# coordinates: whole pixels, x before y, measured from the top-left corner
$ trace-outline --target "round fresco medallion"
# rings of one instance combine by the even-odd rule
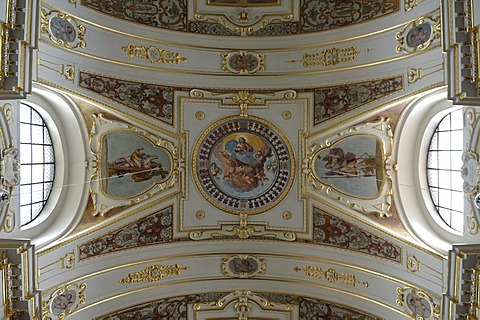
[[[195,182],[205,198],[216,207],[230,213],[237,213],[256,214],[267,210],[283,199],[291,185],[294,173],[293,156],[290,146],[280,131],[271,124],[261,119],[253,117],[242,119],[231,117],[217,122],[212,129],[204,133],[197,142],[193,166]]]
[[[240,274],[242,273],[249,274],[253,273],[258,270],[259,266],[257,262],[252,258],[248,258],[244,259],[238,257],[231,259],[228,265],[229,269],[235,274]]]
[[[432,312],[431,307],[427,300],[425,298],[421,297],[417,294],[412,293],[408,293],[406,297],[407,306],[415,316],[419,316],[423,318],[421,319],[426,319],[430,318]]]
[[[55,315],[58,315],[70,309],[74,304],[76,300],[76,292],[72,290],[68,290],[66,293],[63,293],[56,296],[53,300],[51,306],[52,313]]]
[[[63,18],[58,17],[54,17],[50,19],[49,26],[50,30],[52,33],[54,37],[65,42],[71,42],[75,41],[76,37],[76,32],[75,28],[70,22]]]
[[[427,23],[424,23],[412,28],[407,34],[406,39],[406,44],[410,47],[414,48],[418,46],[427,43],[430,38],[432,30],[431,26]]]

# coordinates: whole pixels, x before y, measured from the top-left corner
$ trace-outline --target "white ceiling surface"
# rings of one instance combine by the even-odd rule
[[[78,72],[82,70],[123,79],[180,87],[204,89],[208,92],[218,87],[234,94],[240,89],[270,89],[277,92],[288,89],[312,88],[333,84],[403,75],[404,90],[391,96],[390,101],[394,102],[444,82],[442,70],[414,83],[407,83],[408,68],[436,69],[443,61],[439,39],[432,45],[432,49],[422,53],[397,52],[395,34],[403,29],[405,22],[426,15],[439,15],[438,3],[424,0],[414,11],[406,12],[401,8],[396,14],[371,22],[319,33],[269,38],[204,36],[158,29],[118,20],[65,0],[56,0],[43,3],[44,8],[56,9],[70,14],[86,27],[85,48],[68,49],[53,45],[45,34],[41,35],[38,56],[43,62],[38,66],[37,79],[40,83],[57,85],[70,93],[77,92],[84,97],[92,96],[94,102],[108,114],[118,113],[119,120],[170,139],[179,149],[187,167],[179,176],[179,183],[171,191],[157,194],[72,238],[39,254],[40,282],[44,301],[48,301],[57,288],[70,284],[87,284],[86,299],[68,318],[75,319],[89,319],[127,306],[165,297],[214,291],[248,290],[303,295],[333,301],[388,319],[406,319],[411,318],[398,303],[398,288],[414,288],[425,291],[438,304],[445,289],[446,263],[442,257],[403,240],[344,204],[320,197],[316,200],[305,195],[302,183],[301,161],[306,157],[304,134],[311,141],[336,134],[388,107],[387,101],[376,102],[374,111],[369,111],[372,105],[360,108],[356,115],[344,115],[313,128],[311,110],[313,99],[311,93],[299,94],[291,101],[272,102],[249,108],[249,114],[265,119],[279,127],[290,141],[296,162],[295,180],[289,193],[279,207],[248,219],[276,229],[295,231],[299,240],[312,238],[312,206],[320,208],[400,246],[402,253],[400,263],[332,247],[284,241],[234,240],[188,241],[143,247],[83,260],[78,259],[78,245],[171,205],[174,213],[174,237],[189,237],[189,231],[221,225],[222,221],[238,223],[238,217],[214,208],[198,193],[191,175],[190,161],[195,143],[208,126],[221,118],[239,114],[239,108],[222,109],[218,99],[208,98],[201,100],[190,99],[188,91],[176,93],[178,119],[164,132],[159,122],[145,115],[136,114],[134,119],[124,115],[133,112],[127,108],[78,87]],[[265,55],[265,70],[250,76],[238,76],[222,70],[222,54],[237,50],[248,50]],[[265,273],[252,279],[233,279],[221,273],[221,261],[236,254],[249,254],[266,260]],[[332,47],[348,47],[355,46],[360,52],[356,60],[336,66],[305,67],[301,64],[287,61],[302,59],[303,54],[319,52]],[[188,60],[178,64],[155,64],[137,57],[129,58],[121,48],[129,44],[159,47],[179,54]],[[155,264],[170,265],[178,264],[189,269],[156,282],[120,283],[127,275]],[[355,275],[360,282],[353,286],[306,276],[304,271],[294,271],[296,267],[303,269],[308,265]],[[73,65],[77,76],[71,81],[60,74],[57,69],[44,66]],[[62,267],[62,259],[70,253],[76,256],[74,267]],[[420,263],[420,268],[411,272],[408,261],[413,255]],[[279,212],[291,210],[295,216],[290,220],[281,220]],[[200,221],[193,215],[199,208],[207,212],[207,218]],[[207,118],[201,123],[193,116],[196,111],[203,111]],[[166,195],[183,190],[185,196],[166,200]],[[291,122],[284,119],[279,109],[293,112]]]

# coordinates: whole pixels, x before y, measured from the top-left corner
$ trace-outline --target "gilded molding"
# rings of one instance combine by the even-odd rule
[[[82,48],[86,48],[87,45],[85,39],[86,28],[83,24],[79,24],[76,18],[70,15],[57,10],[52,10],[48,11],[42,8],[41,13],[41,20],[40,33],[48,35],[50,41],[54,43],[55,45],[69,49],[73,49],[78,47]],[[53,23],[57,20],[57,24]]]
[[[437,72],[439,72],[443,71],[443,63],[441,63],[441,64],[428,67],[419,68],[415,68],[413,67],[409,68],[407,74],[408,82],[409,84],[413,84],[420,80]],[[430,70],[433,69],[435,70]]]
[[[38,269],[39,275],[43,275],[49,272],[57,270],[67,269],[71,269],[75,267],[76,261],[75,255],[73,251],[67,253],[63,256],[58,259],[43,266]]]
[[[119,283],[126,283],[128,284],[140,282],[153,282],[158,281],[166,277],[177,275],[181,275],[181,270],[189,270],[189,267],[181,267],[177,264],[168,266],[156,264],[148,267],[137,272],[131,273],[126,277],[119,280]]]
[[[296,308],[292,305],[287,303],[275,303],[267,299],[248,290],[239,290],[229,294],[216,301],[200,303],[195,303],[193,306],[193,319],[203,319],[202,314],[206,315],[215,311],[222,311],[223,314],[235,315],[240,320],[246,320],[252,317],[256,318],[264,314],[265,310],[270,314],[283,314],[282,320],[287,315],[286,319],[293,320],[294,316],[293,310]]]
[[[251,237],[263,237],[274,238],[278,240],[291,241],[295,241],[297,237],[295,233],[291,232],[267,230],[267,223],[259,223],[249,224],[247,220],[248,218],[248,214],[238,214],[240,220],[238,224],[231,222],[221,223],[221,230],[195,231],[190,232],[189,236],[191,240],[203,240],[212,239],[220,237],[234,237],[240,239],[248,239]]]
[[[294,267],[293,270],[297,272],[303,271],[305,272],[305,276],[317,279],[324,279],[331,283],[335,283],[338,281],[342,284],[350,286],[356,286],[358,283],[368,288],[369,284],[367,281],[360,281],[357,279],[355,274],[345,273],[344,272],[338,273],[335,269],[331,268],[324,270],[320,267],[316,267],[309,265],[304,268]]]
[[[195,214],[196,218],[200,220],[203,220],[204,219],[206,215],[204,211],[202,210],[198,210]]]
[[[252,278],[264,274],[266,270],[266,259],[257,257],[252,255],[234,255],[227,258],[222,258],[221,266],[222,274],[234,278]]]
[[[422,78],[422,73],[421,75],[422,68],[409,68],[408,75],[408,83],[411,84],[415,83],[416,82]]]
[[[41,66],[48,69],[58,73],[63,76],[67,80],[73,82],[75,78],[75,66],[71,64],[58,63],[46,60],[39,57],[37,61],[38,66]]]
[[[307,53],[303,54],[302,59],[286,61],[290,63],[295,63],[299,62],[303,64],[304,67],[320,66],[334,66],[339,64],[356,60],[357,56],[362,52],[369,52],[371,49],[366,49],[362,51],[358,51],[356,47],[352,46],[347,48],[338,48],[334,47],[327,49],[321,51],[316,53]]]
[[[415,273],[419,271],[420,269],[420,262],[416,257],[416,256],[412,254],[408,254],[410,255],[407,255],[406,266],[407,270],[412,273]]]
[[[405,12],[409,12],[410,11],[417,6],[425,1],[426,0],[405,0],[404,3],[404,8]]]
[[[178,53],[172,52],[167,50],[161,49],[155,46],[147,46],[135,45],[130,43],[126,46],[122,47],[122,50],[125,51],[130,58],[137,57],[150,61],[151,63],[172,64],[179,64],[187,61],[187,57],[183,57]]]

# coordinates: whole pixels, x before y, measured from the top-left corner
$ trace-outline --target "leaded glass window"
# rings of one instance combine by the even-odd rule
[[[461,174],[463,145],[463,126],[462,109],[457,109],[444,117],[439,123],[432,136],[428,152],[427,169],[428,183],[432,199],[440,217],[448,226],[457,231],[462,231],[463,227],[464,216],[463,181]]]
[[[54,151],[50,134],[46,124],[40,114],[28,104],[20,103],[20,175],[20,213],[21,225],[25,226],[37,218],[48,200],[53,184],[55,164]]]

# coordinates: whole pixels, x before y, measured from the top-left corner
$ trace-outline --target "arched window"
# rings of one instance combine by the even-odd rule
[[[453,243],[478,243],[478,236],[467,232],[467,213],[464,209],[467,199],[463,190],[463,180],[461,173],[463,163],[462,154],[465,147],[463,122],[467,119],[461,108],[452,106],[452,103],[448,100],[445,88],[440,88],[419,95],[407,104],[400,117],[395,128],[394,141],[394,157],[397,163],[397,169],[393,186],[393,195],[398,214],[403,224],[412,236],[443,255],[449,251]]]
[[[463,188],[462,189],[463,181],[461,174],[463,145],[463,125],[462,110],[458,109],[449,113],[441,120],[433,133],[428,151],[427,166],[427,173],[428,185],[432,199],[440,217],[448,226],[457,231],[461,232],[463,229],[464,213]]]
[[[19,111],[20,131],[20,218],[21,226],[25,226],[37,218],[45,205],[48,199],[53,185],[55,169],[55,162],[54,151],[51,137],[47,126],[41,115],[31,106],[21,102]]]
[[[20,183],[14,189],[9,204],[9,213],[6,219],[8,227],[0,230],[0,238],[29,238],[39,249],[66,234],[76,226],[85,211],[89,194],[88,171],[85,164],[88,154],[88,132],[83,117],[74,100],[49,88],[39,85],[34,85],[30,96],[25,100],[11,102],[12,112],[11,122],[7,124],[5,132],[9,131],[12,138],[11,149],[18,149],[18,155]]]

